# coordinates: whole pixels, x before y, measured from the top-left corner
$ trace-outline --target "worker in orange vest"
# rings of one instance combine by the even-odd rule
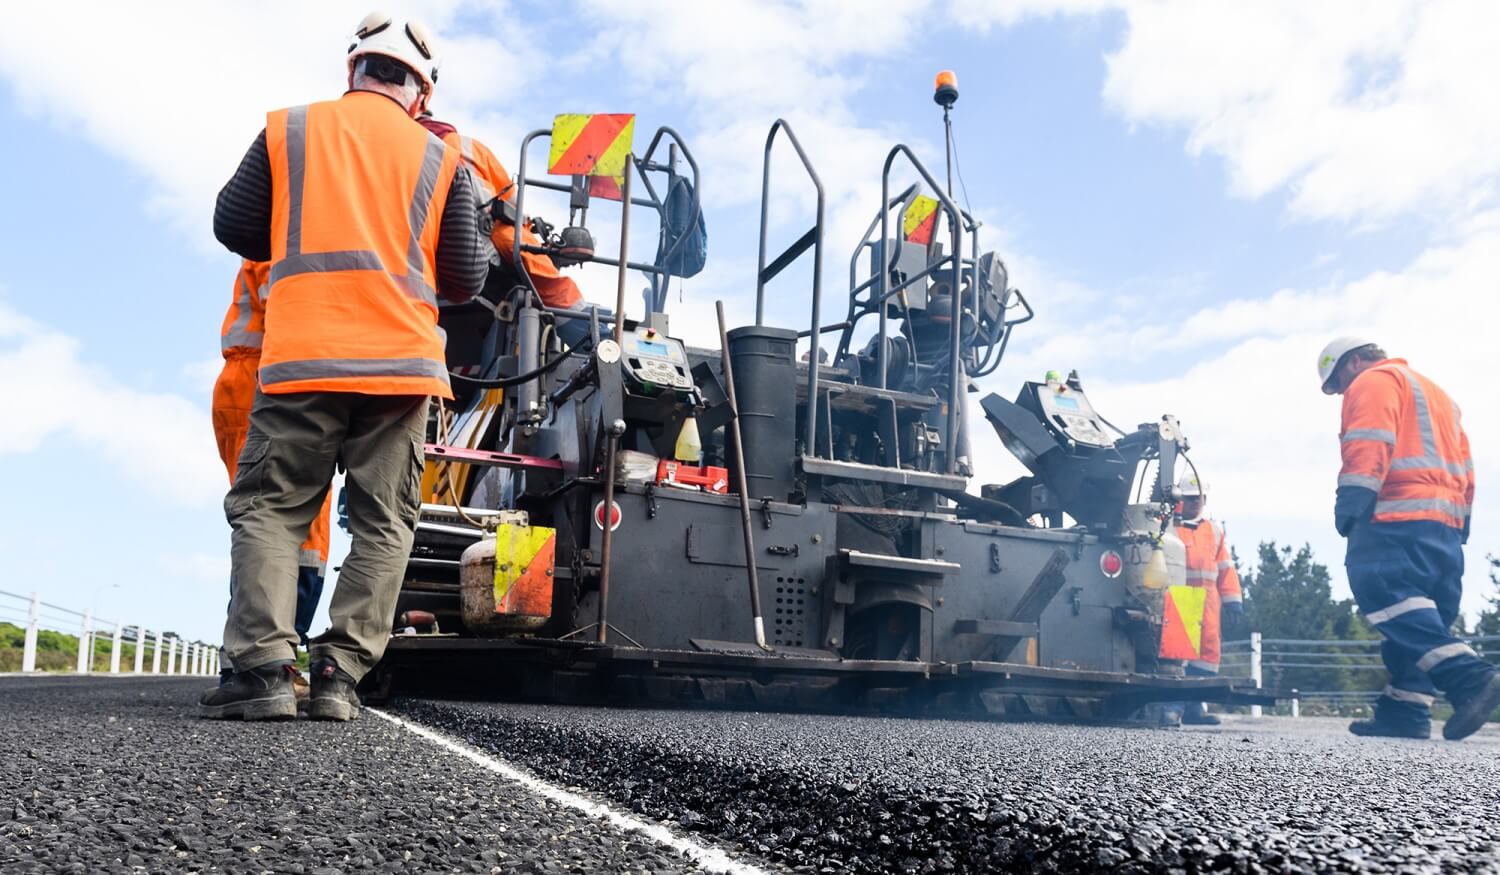
[[[269,263],[245,260],[236,276],[232,300],[221,326],[221,348],[224,364],[213,390],[212,421],[219,452],[232,484],[249,425],[250,408],[254,397],[264,330],[264,296],[269,284]],[[329,508],[332,499],[326,497],[322,511],[313,519],[307,539],[299,550],[297,600],[294,627],[304,648],[308,643],[307,635],[323,589],[329,550],[330,531]],[[299,701],[307,699],[307,682],[299,674],[293,679]],[[225,679],[233,670],[226,661],[222,670]]]
[[[1187,584],[1205,589],[1199,658],[1187,662],[1186,671],[1191,676],[1211,677],[1218,674],[1221,660],[1222,634],[1236,629],[1243,616],[1243,603],[1241,586],[1222,525],[1204,516],[1208,494],[1206,485],[1191,471],[1181,477],[1177,489],[1181,498],[1177,533],[1185,548]],[[1218,718],[1208,713],[1204,702],[1186,704],[1181,722],[1192,725],[1219,725]]]
[[[1354,722],[1349,729],[1357,735],[1426,738],[1430,736],[1430,708],[1440,688],[1456,709],[1442,730],[1445,738],[1457,741],[1477,731],[1500,702],[1500,674],[1450,631],[1460,611],[1464,562],[1462,547],[1467,540],[1475,485],[1473,462],[1458,406],[1439,386],[1366,338],[1342,337],[1331,342],[1318,357],[1319,378],[1325,394],[1343,394],[1340,440],[1342,461],[1335,503],[1335,527],[1347,540],[1346,565],[1350,586],[1361,612],[1384,636],[1382,656],[1391,680],[1375,704],[1373,720]]]
[[[223,641],[236,673],[199,699],[199,714],[207,718],[286,719],[297,714],[290,676],[295,647],[297,547],[322,509],[336,465],[345,469],[351,547],[330,604],[331,628],[311,641],[310,718],[348,721],[359,714],[355,684],[383,655],[420,508],[419,488],[430,396],[452,398],[437,315],[438,298],[467,301],[481,289],[488,268],[469,175],[458,154],[413,121],[431,97],[439,69],[430,38],[422,24],[373,12],[362,21],[348,52],[348,91],[339,99],[274,111],[217,199],[214,234],[228,249],[251,261],[270,261],[261,358],[248,432],[224,506],[231,526],[231,600]]]
[[[511,176],[491,150],[475,138],[460,134],[452,124],[435,119],[430,113],[425,113],[417,120],[431,132],[459,151],[474,180],[476,195],[482,204],[488,205],[497,198],[512,206],[515,200],[514,185]],[[574,280],[563,275],[549,255],[522,251],[521,261],[544,305],[556,309],[583,310],[585,302]],[[507,219],[502,208],[502,217],[493,220],[491,240],[500,257],[507,263],[512,262],[516,231],[519,226],[523,245],[542,246],[542,241],[530,228],[524,218],[512,215]],[[589,333],[589,321],[582,319],[558,318],[556,332],[570,346],[577,346]],[[601,315],[611,312],[601,308]]]

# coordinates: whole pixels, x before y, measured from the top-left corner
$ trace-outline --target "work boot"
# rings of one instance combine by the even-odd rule
[[[1426,740],[1430,738],[1430,722],[1400,724],[1376,719],[1351,722],[1348,730],[1355,735],[1367,737],[1387,737]]]
[[[360,708],[360,701],[355,691],[356,682],[354,678],[339,668],[331,658],[321,658],[311,665],[311,692],[308,708],[308,716],[313,719],[323,720],[346,721],[357,719]]]
[[[207,719],[277,720],[296,718],[297,708],[291,678],[296,669],[280,662],[241,672],[237,672],[219,686],[204,693],[199,700],[199,717]]]
[[[1222,724],[1217,716],[1207,713],[1207,709],[1200,705],[1195,706],[1191,705],[1185,709],[1181,722],[1186,725],[1207,726],[1217,726]]]
[[[307,710],[310,698],[310,685],[306,677],[299,671],[294,669],[292,684],[298,710],[303,711]]]
[[[1446,740],[1455,741],[1468,737],[1480,729],[1494,710],[1500,706],[1500,673],[1492,673],[1488,682],[1480,692],[1455,708],[1454,713],[1444,725],[1442,734]]]

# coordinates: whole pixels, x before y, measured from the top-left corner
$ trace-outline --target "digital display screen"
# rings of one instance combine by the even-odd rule
[[[669,355],[669,347],[664,343],[641,340],[636,340],[636,349],[643,354],[665,357]]]
[[[1074,411],[1080,410],[1080,405],[1076,399],[1065,395],[1054,395],[1052,399],[1054,405],[1060,409]]]

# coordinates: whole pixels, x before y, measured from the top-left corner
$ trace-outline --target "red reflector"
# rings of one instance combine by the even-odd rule
[[[1100,570],[1106,577],[1113,578],[1118,577],[1123,569],[1123,560],[1119,553],[1113,550],[1107,550],[1100,556]]]
[[[618,503],[613,503],[611,507],[610,520],[610,527],[611,531],[618,529],[622,519],[622,513]],[[594,524],[602,531],[604,528],[604,503],[601,499],[596,505],[594,509]]]

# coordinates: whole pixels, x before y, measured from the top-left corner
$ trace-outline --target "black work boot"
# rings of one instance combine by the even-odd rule
[[[333,660],[325,657],[317,660],[310,665],[311,689],[307,710],[309,718],[323,720],[346,721],[357,719],[361,704],[355,691],[356,682],[354,678],[339,668]]]
[[[291,677],[294,667],[283,663],[274,663],[246,671],[233,673],[217,687],[204,693],[199,700],[199,717],[207,719],[277,720],[296,718],[297,708]]]
[[[1446,740],[1456,741],[1467,737],[1480,729],[1494,710],[1500,706],[1500,673],[1492,673],[1488,682],[1477,694],[1456,707],[1454,713],[1444,725],[1442,734]]]
[[[1430,722],[1398,723],[1377,719],[1354,721],[1349,726],[1349,731],[1356,735],[1368,737],[1387,737],[1428,740],[1431,732]]]

